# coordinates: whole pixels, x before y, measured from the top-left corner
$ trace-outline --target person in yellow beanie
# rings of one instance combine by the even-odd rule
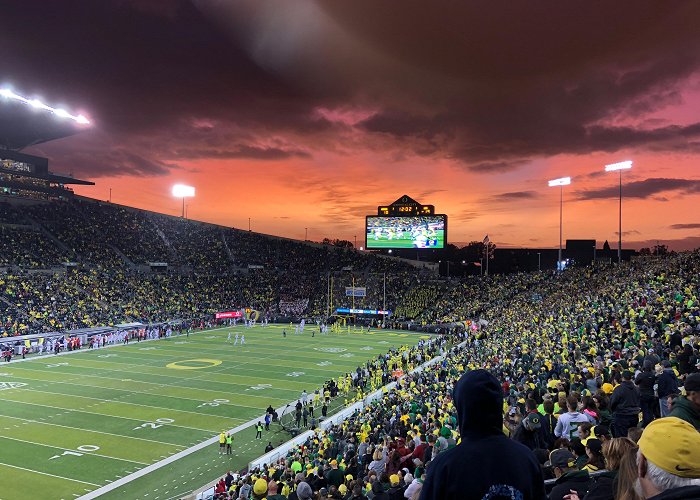
[[[684,499],[700,498],[700,433],[689,423],[676,417],[664,417],[651,422],[645,429],[639,441],[639,450],[637,460],[639,477],[635,489],[642,498],[647,499],[660,497],[671,499]]]
[[[389,499],[397,498],[401,498],[403,489],[401,485],[401,479],[398,474],[393,474],[389,477],[390,483],[390,488],[386,493]]]
[[[255,481],[253,488],[253,500],[260,500],[266,497],[268,490],[268,482],[264,478],[260,478]]]

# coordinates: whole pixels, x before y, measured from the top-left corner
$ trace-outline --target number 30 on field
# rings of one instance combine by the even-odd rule
[[[142,428],[148,428],[155,429],[163,426],[163,424],[170,424],[174,423],[174,419],[164,418],[160,418],[155,420],[155,422],[146,422],[134,428],[133,430],[138,430]]]
[[[65,456],[83,456],[84,453],[89,453],[94,452],[100,449],[98,446],[92,445],[82,445],[76,448],[78,451],[67,450],[63,452],[63,453],[59,455],[54,455],[48,459],[51,460]]]

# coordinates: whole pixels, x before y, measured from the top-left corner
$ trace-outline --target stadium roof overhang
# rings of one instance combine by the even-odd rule
[[[34,145],[70,136],[80,132],[86,129],[86,125],[48,111],[42,108],[34,108],[21,101],[0,97],[0,147],[5,147],[14,150],[19,150]]]

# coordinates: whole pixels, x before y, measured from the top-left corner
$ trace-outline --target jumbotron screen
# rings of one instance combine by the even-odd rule
[[[440,249],[445,248],[447,227],[447,215],[441,215],[396,217],[372,216],[366,216],[366,249],[390,249],[431,248]]]

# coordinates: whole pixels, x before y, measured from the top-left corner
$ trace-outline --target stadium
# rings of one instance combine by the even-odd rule
[[[0,473],[0,499],[285,500],[624,499],[700,499],[700,252],[694,234],[669,244],[634,239],[642,204],[685,203],[662,196],[695,197],[698,179],[641,178],[636,161],[608,157],[634,150],[635,141],[588,152],[599,164],[574,176],[535,180],[557,199],[547,204],[547,244],[538,238],[540,195],[518,174],[521,190],[481,195],[477,181],[467,186],[476,203],[493,207],[494,226],[517,235],[524,223],[528,238],[496,248],[493,233],[465,244],[457,239],[467,225],[484,215],[451,203],[445,192],[458,189],[452,169],[443,188],[435,188],[416,166],[405,166],[391,186],[375,180],[353,185],[352,199],[327,175],[314,176],[304,163],[330,157],[289,145],[309,132],[328,152],[342,149],[327,137],[355,128],[340,144],[360,149],[359,129],[385,134],[360,154],[340,154],[365,161],[397,127],[397,136],[419,140],[417,159],[457,135],[453,115],[441,132],[428,133],[438,119],[422,120],[360,109],[315,107],[310,119],[232,152],[216,148],[187,164],[203,144],[217,144],[220,122],[193,113],[176,119],[164,112],[171,128],[151,136],[141,122],[113,125],[124,118],[114,106],[93,114],[0,81]],[[247,202],[270,208],[269,224],[290,225],[313,190],[305,184],[327,183],[322,220],[331,219],[332,238],[302,238],[291,229],[274,234],[218,223],[221,207],[206,182],[183,184],[165,172],[206,170],[206,161],[238,161],[242,156],[294,166],[293,175],[254,170],[269,183],[269,197],[254,191],[254,179],[224,170],[207,170],[214,183],[232,182],[237,190],[224,194],[225,210],[236,211]],[[595,239],[563,239],[571,206],[613,198],[616,245],[598,245]],[[286,46],[275,50],[296,61],[298,29],[287,39],[275,29],[258,39],[247,61],[275,76],[270,82],[251,69],[251,86],[267,96],[282,94],[279,61],[266,52],[274,31]],[[83,167],[74,176],[71,162],[105,165],[91,153],[101,146],[134,188],[134,198],[116,204],[103,176]],[[126,136],[155,155],[149,164],[172,207],[143,208],[151,183],[124,146],[103,146]],[[146,12],[125,4],[110,12],[117,16],[162,16],[171,23],[194,16],[188,1],[181,12]],[[191,36],[204,46],[215,17],[224,25],[224,7],[202,4],[196,12],[208,12],[206,30]],[[490,160],[453,170],[511,172],[510,161]],[[273,190],[276,175],[292,186],[298,209]],[[300,63],[319,80],[299,80],[318,94],[328,82]],[[691,135],[668,125],[663,145]],[[698,224],[674,218],[672,231],[697,230]],[[591,203],[578,220],[601,225]],[[237,137],[253,136],[255,119],[236,129]],[[154,159],[174,139],[171,163]],[[282,123],[293,106],[279,106],[271,121]],[[507,201],[525,218],[501,218]],[[614,188],[592,186],[612,171]],[[469,154],[482,155],[488,141],[480,139]],[[85,85],[70,95],[86,92],[89,103],[100,102]],[[390,154],[400,163],[408,152],[401,147]],[[364,193],[380,184],[381,199]],[[109,199],[98,199],[97,189],[109,189]],[[279,17],[263,9],[255,19]],[[353,166],[343,162],[342,175],[351,175]],[[578,181],[586,186],[565,198]],[[623,192],[633,209],[623,212]],[[414,135],[408,124],[426,127]],[[192,216],[193,205],[208,216]],[[294,102],[306,99],[294,88]],[[124,89],[106,86],[115,96]]]

